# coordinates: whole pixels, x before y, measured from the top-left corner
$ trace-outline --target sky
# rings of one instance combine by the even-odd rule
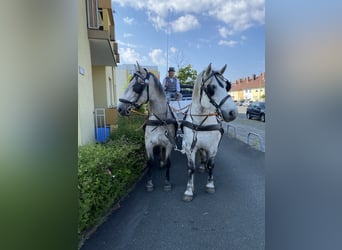
[[[176,70],[189,64],[199,73],[211,63],[213,68],[219,70],[227,63],[227,67],[224,76],[232,82],[238,79],[265,72],[265,0],[133,0],[112,0],[112,6],[115,24],[115,38],[119,45],[120,64],[134,64],[138,61],[140,65],[148,65],[157,66],[162,78],[166,76],[168,67],[175,67]]]

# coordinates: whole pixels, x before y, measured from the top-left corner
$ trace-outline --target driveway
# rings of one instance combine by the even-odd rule
[[[155,189],[152,193],[145,192],[146,175],[140,181],[126,199],[120,204],[120,208],[113,213],[83,245],[82,250],[93,250],[122,249],[132,250],[136,249],[143,250],[163,249],[167,250],[184,249],[192,249],[196,250],[207,249],[254,250],[264,249],[265,245],[265,200],[264,153],[255,149],[236,139],[229,137],[225,134],[222,140],[216,159],[214,174],[216,189],[214,194],[205,193],[206,174],[195,173],[195,195],[194,200],[188,203],[182,200],[187,180],[187,174],[186,157],[175,150],[172,154],[171,181],[173,185],[172,191],[168,192],[163,191],[164,170],[158,169],[153,169]]]

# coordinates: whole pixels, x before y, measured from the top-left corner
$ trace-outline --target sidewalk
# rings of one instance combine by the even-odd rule
[[[225,132],[230,136],[235,137],[239,140],[245,143],[250,145],[256,149],[265,152],[265,123],[257,120],[250,120],[246,119],[246,106],[237,106],[239,114],[236,120],[228,123],[224,122],[223,125]]]

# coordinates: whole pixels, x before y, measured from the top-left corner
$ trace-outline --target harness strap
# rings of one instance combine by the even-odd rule
[[[184,126],[189,128],[193,130],[194,134],[193,136],[193,140],[191,145],[191,149],[190,149],[192,152],[197,142],[197,132],[200,131],[212,131],[216,130],[220,131],[221,135],[220,142],[222,138],[224,133],[224,128],[223,130],[221,122],[217,123],[219,124],[213,124],[204,126],[200,124],[201,125],[197,125],[185,120],[183,120],[181,124],[182,131]]]
[[[201,125],[197,125],[192,123],[188,121],[182,121],[181,124],[182,129],[184,126],[189,128],[195,131],[210,131],[219,130],[222,136],[224,134],[224,130],[221,123],[217,124],[206,125],[206,126]]]
[[[173,119],[159,120],[158,117],[157,118],[158,120],[147,120],[145,124],[147,125],[145,126],[166,126],[170,124],[173,124],[178,125],[177,121]]]
[[[176,143],[175,138],[170,135],[169,131],[166,126],[172,124],[174,125],[175,129],[176,132],[178,127],[178,122],[174,119],[170,119],[162,120],[156,115],[154,113],[155,117],[159,120],[146,120],[145,125],[146,126],[153,126],[155,127],[153,130],[157,128],[158,126],[162,126],[165,127],[165,133],[164,133],[167,138],[174,147],[176,146]]]

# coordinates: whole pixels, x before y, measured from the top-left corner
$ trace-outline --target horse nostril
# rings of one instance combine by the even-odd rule
[[[231,110],[229,113],[230,116],[232,117],[236,117],[236,111],[235,110]]]
[[[122,111],[122,110],[119,106],[118,111],[120,114]]]

